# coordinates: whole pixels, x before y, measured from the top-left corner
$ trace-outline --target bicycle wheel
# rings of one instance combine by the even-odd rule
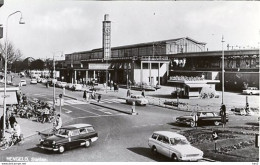
[[[6,150],[9,146],[8,142],[7,142],[5,138],[4,140],[0,142],[0,150]]]

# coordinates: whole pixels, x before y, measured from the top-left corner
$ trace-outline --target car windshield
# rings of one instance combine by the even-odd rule
[[[185,138],[171,138],[170,140],[172,145],[185,145],[189,144],[188,140]]]

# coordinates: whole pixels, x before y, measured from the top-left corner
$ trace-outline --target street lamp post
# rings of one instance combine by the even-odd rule
[[[224,68],[224,41],[225,43],[224,38],[222,34],[222,42],[221,40],[222,44],[222,104],[224,104],[224,71],[225,73]]]
[[[55,108],[55,94],[56,96],[55,92],[55,88],[56,80],[55,82],[56,77],[55,64],[55,56],[56,58],[55,53],[54,51],[53,54],[53,111]],[[61,52],[63,55],[63,52],[61,51],[57,51],[56,53],[59,52]]]
[[[21,15],[19,22],[19,24],[25,24],[24,20],[23,22],[22,12],[20,11],[16,11],[12,13],[7,17],[6,24],[6,35],[5,52],[5,61],[4,78],[4,94],[3,103],[4,107],[3,112],[3,138],[5,135],[5,124],[6,118],[5,120],[6,116],[6,96],[7,98],[6,92],[7,76],[7,69],[8,53],[8,21],[11,16],[17,13],[20,13]]]

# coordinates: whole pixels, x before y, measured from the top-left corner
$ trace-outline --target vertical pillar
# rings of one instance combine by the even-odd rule
[[[88,71],[86,69],[85,80],[87,84],[88,81]]]
[[[158,85],[160,85],[160,61],[158,64]]]
[[[77,71],[75,70],[74,75],[74,79],[76,85],[77,83]]]
[[[95,69],[93,72],[93,78],[95,79],[96,78],[95,73]]]
[[[141,75],[140,73],[141,77],[140,76],[141,85],[143,82],[143,62],[141,60]]]
[[[166,66],[167,77],[168,79],[169,73],[169,63],[163,63],[167,65]]]
[[[152,85],[152,79],[151,74],[152,64],[151,66],[152,63],[150,61],[149,66],[149,82],[150,80],[149,84]]]

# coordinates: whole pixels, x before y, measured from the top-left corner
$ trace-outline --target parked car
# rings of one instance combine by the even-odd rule
[[[41,83],[47,84],[45,83],[47,83],[47,79],[43,78],[42,77]]]
[[[72,90],[77,91],[81,91],[82,89],[82,85],[80,84],[74,84],[72,88]]]
[[[245,109],[246,108],[235,108],[230,110],[234,112],[234,114],[244,116],[251,116],[255,114],[254,111],[253,112],[250,108],[247,112]]]
[[[30,80],[30,84],[37,84],[37,80],[38,79],[34,78]]]
[[[42,78],[38,77],[37,78],[37,82],[40,83],[42,82]]]
[[[95,130],[93,126],[89,124],[84,124],[80,123],[82,124],[76,124],[65,126],[64,126],[60,129],[59,130],[57,134],[54,134],[46,137],[42,137],[40,144],[36,145],[40,148],[46,150],[55,151],[59,151],[57,152],[62,153],[66,150],[76,147],[83,146],[88,147],[94,142],[98,140],[98,134]]]
[[[67,83],[65,87],[67,89],[71,89],[72,91],[73,84],[71,83]]]
[[[260,93],[260,89],[259,91],[257,87],[248,87],[247,89],[242,91],[243,94],[246,94],[249,95],[247,94],[252,95],[259,95]]]
[[[67,84],[66,82],[60,82],[59,85],[60,88],[65,88]]]
[[[55,84],[56,87],[60,87],[60,85],[61,81],[56,81]]]
[[[128,98],[126,98],[126,103],[129,104],[133,104],[134,101],[136,105],[144,105],[148,104],[148,100],[144,97],[141,95],[132,95]]]
[[[213,124],[217,126],[218,125],[221,123],[221,117],[218,113],[214,112],[205,112],[199,111],[192,114],[188,116],[181,116],[176,118],[176,122],[180,124],[185,124],[190,126],[193,127],[195,126],[195,118],[197,118],[197,123],[198,125],[203,124]],[[228,122],[228,113],[226,116],[226,122]]]
[[[166,131],[157,131],[152,134],[148,141],[149,148],[150,147],[152,152],[155,153],[159,153],[170,158],[174,161],[197,161],[203,158],[203,153],[204,152],[192,146],[188,141],[185,136],[179,134],[174,132]]]
[[[20,80],[20,85],[22,86],[26,86],[26,80]]]

